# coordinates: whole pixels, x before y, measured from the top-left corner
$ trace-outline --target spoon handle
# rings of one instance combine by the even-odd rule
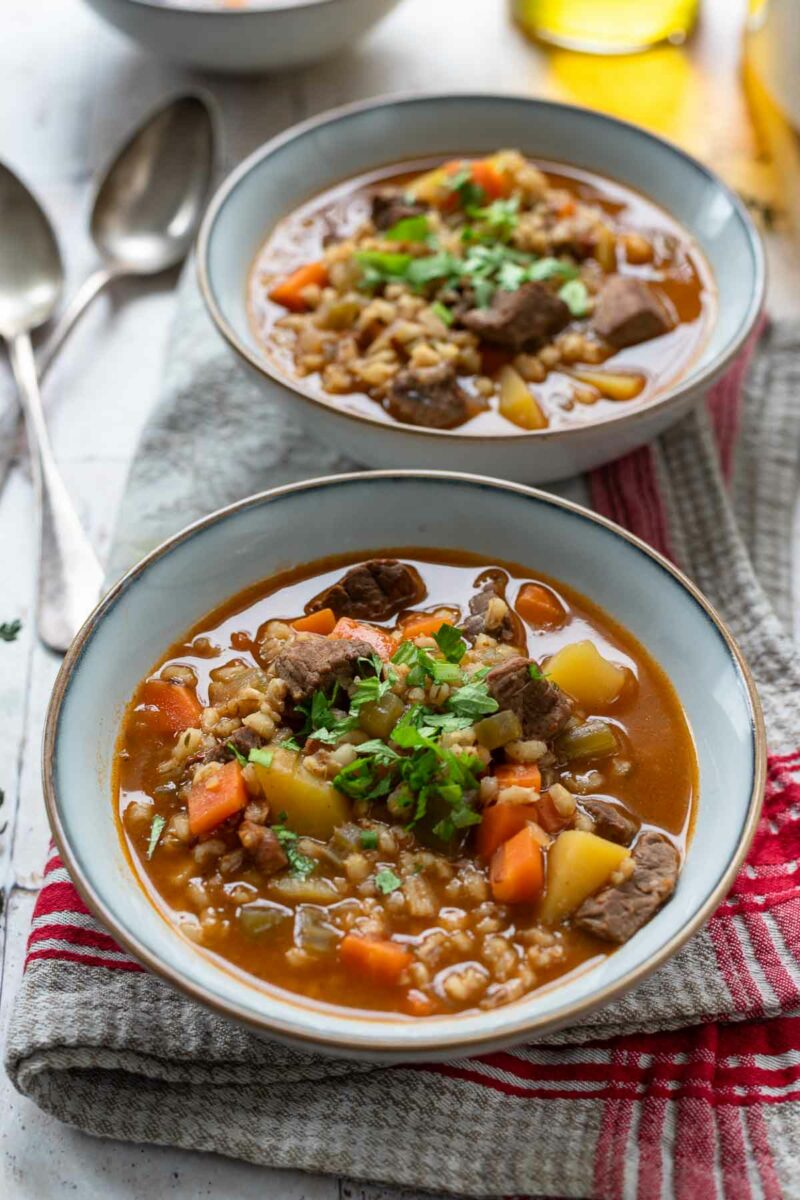
[[[54,359],[89,305],[99,293],[119,273],[102,266],[88,276],[78,289],[56,323],[46,342],[37,353],[36,364],[40,383],[43,379]]]
[[[99,598],[103,577],[102,569],[81,525],[52,454],[42,409],[34,356],[29,336],[24,332],[13,338],[9,345],[10,359],[24,413],[39,513],[40,558],[39,563],[37,624],[40,639],[53,650],[64,652]]]

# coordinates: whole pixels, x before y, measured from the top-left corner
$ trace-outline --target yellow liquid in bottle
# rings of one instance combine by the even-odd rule
[[[615,54],[638,51],[664,41],[681,42],[688,36],[695,22],[700,0],[511,0],[513,14],[524,30],[534,37],[563,47],[597,53]]]

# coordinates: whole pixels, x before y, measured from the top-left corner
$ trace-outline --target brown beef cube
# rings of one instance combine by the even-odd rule
[[[403,608],[411,606],[424,596],[425,588],[417,572],[409,566],[393,559],[374,559],[353,567],[335,584],[313,599],[307,607],[309,613],[324,608],[331,608],[336,616],[378,622],[387,620]]]
[[[366,642],[354,640],[331,639],[315,634],[300,634],[273,660],[274,673],[286,682],[289,696],[295,705],[305,702],[318,690],[327,693],[337,684],[346,689],[357,675],[359,658],[371,658],[374,649]]]
[[[572,320],[569,308],[559,297],[541,282],[529,282],[514,291],[497,290],[489,307],[484,309],[469,309],[461,318],[461,323],[484,340],[516,351],[543,342],[566,326]]]
[[[523,739],[550,740],[564,727],[572,712],[572,702],[558,687],[540,675],[532,676],[530,672],[531,660],[518,655],[493,668],[485,678],[489,692],[497,702],[501,710],[507,709],[515,713],[520,720]]]
[[[630,845],[639,830],[639,822],[628,810],[623,807],[598,798],[589,797],[581,801],[582,808],[595,822],[595,832],[598,836],[622,845]]]
[[[288,859],[275,833],[270,827],[257,824],[251,821],[246,820],[241,823],[238,832],[240,841],[248,856],[259,870],[268,875],[272,875],[284,869],[288,864]]]
[[[465,619],[461,628],[464,636],[473,643],[479,635],[484,633],[493,637],[498,641],[509,644],[524,644],[524,635],[519,620],[507,605],[499,625],[492,622],[492,610],[489,605],[493,599],[505,600],[507,576],[498,571],[485,580],[480,589],[471,598],[469,602],[470,616]]]
[[[425,210],[424,206],[415,202],[408,201],[403,195],[392,191],[376,192],[372,198],[371,217],[373,224],[377,230],[382,231],[389,229],[403,219],[424,214]]]
[[[675,888],[679,871],[679,854],[673,843],[659,833],[648,831],[640,837],[633,849],[634,872],[625,882],[617,886],[609,885],[582,903],[575,916],[575,923],[582,929],[604,940],[620,944],[625,942],[647,923],[671,896]]]
[[[616,349],[640,343],[668,332],[674,325],[666,306],[646,282],[636,277],[613,275],[604,284],[595,302],[592,324],[597,334]]]
[[[455,370],[451,364],[441,363],[435,366],[423,368],[406,368],[398,372],[392,380],[384,404],[385,408],[395,420],[407,424],[440,429],[450,429],[463,423],[469,415],[466,394],[458,383]]]

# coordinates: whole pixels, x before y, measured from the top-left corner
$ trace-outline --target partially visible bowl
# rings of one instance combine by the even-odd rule
[[[353,105],[303,123],[272,140],[245,160],[220,188],[207,213],[198,243],[198,271],[205,302],[219,331],[269,399],[285,406],[310,433],[369,466],[464,469],[526,482],[542,482],[562,478],[616,458],[655,437],[699,400],[741,347],[756,320],[763,301],[765,272],[761,242],[741,202],[716,176],[682,151],[637,127],[588,110],[526,98],[486,95],[437,95],[386,99]],[[305,200],[347,177],[396,161],[486,153],[512,146],[531,156],[593,171],[640,191],[673,215],[694,238],[710,264],[720,299],[710,336],[682,379],[641,404],[622,405],[597,420],[560,428],[477,437],[463,432],[391,423],[343,408],[333,396],[315,391],[310,383],[284,373],[267,357],[247,321],[246,282],[256,253],[274,224]]]
[[[421,472],[384,472],[312,480],[255,496],[201,520],[149,555],[116,586],[87,621],[68,654],[56,684],[48,716],[44,750],[44,787],[50,822],[63,858],[84,899],[115,938],[147,966],[217,1012],[297,1045],[371,1059],[422,1059],[489,1050],[574,1022],[632,986],[674,953],[711,913],[729,887],[749,845],[760,810],[765,764],[763,721],[753,683],[731,635],[697,590],[663,559],[616,526],[573,504],[520,486],[472,476]],[[461,549],[547,571],[585,594],[622,623],[655,656],[674,684],[694,734],[699,767],[699,807],[686,859],[674,897],[636,936],[590,970],[580,970],[503,1008],[411,1021],[397,1014],[337,1008],[279,990],[225,968],[182,936],[153,905],[136,879],[120,839],[113,812],[111,771],[120,719],[137,682],[168,647],[207,612],[247,586],[301,561],[398,545]]]
[[[226,4],[224,0],[86,0],[94,10],[128,36],[159,55],[201,69],[232,73],[254,73],[308,66],[345,49],[397,5],[400,0],[247,0],[241,5]]]

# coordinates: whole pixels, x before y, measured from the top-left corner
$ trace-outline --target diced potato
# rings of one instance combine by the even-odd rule
[[[571,915],[590,896],[604,886],[630,853],[628,849],[591,833],[579,830],[566,830],[558,836],[547,852],[547,875],[544,895],[539,911],[539,917],[545,924],[556,925]]]
[[[593,711],[610,706],[621,692],[626,682],[627,674],[624,668],[610,662],[601,655],[592,641],[587,640],[563,646],[546,664],[546,672],[549,678],[586,709]]]
[[[644,376],[638,373],[630,372],[588,371],[582,369],[572,371],[573,377],[581,382],[595,389],[605,398],[615,401],[629,401],[637,397],[644,388],[646,380]]]
[[[548,421],[533,393],[517,371],[509,365],[501,368],[498,376],[500,387],[499,412],[507,419],[523,429],[532,430],[547,428]]]
[[[286,814],[285,822],[289,828],[300,834],[325,840],[331,836],[334,828],[347,822],[350,817],[350,803],[330,782],[317,778],[304,768],[297,753],[283,749],[276,749],[270,767],[255,763],[255,769],[260,783],[271,810],[271,819],[276,820],[282,812]]]
[[[448,173],[444,167],[438,167],[421,175],[408,186],[407,191],[417,200],[424,204],[436,206],[442,202],[443,197],[448,194],[447,187]]]

